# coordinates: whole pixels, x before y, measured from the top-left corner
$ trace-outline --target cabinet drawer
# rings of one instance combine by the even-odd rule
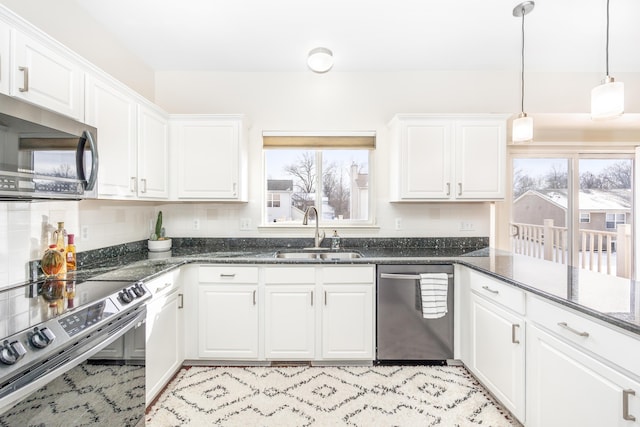
[[[500,304],[520,314],[525,314],[525,292],[522,290],[470,269],[469,273],[471,288],[474,292]]]
[[[258,267],[227,266],[201,266],[199,269],[199,283],[256,283],[258,280]]]
[[[315,273],[316,269],[312,267],[283,267],[281,268],[265,268],[265,280],[266,284],[303,284],[315,283]]]
[[[327,267],[323,268],[323,283],[369,283],[373,284],[375,277],[374,267],[368,266],[357,267],[350,266],[346,267]]]
[[[160,295],[166,295],[170,293],[175,289],[179,287],[179,283],[176,279],[176,275],[175,272],[169,272],[150,281],[145,283],[144,284],[151,293],[153,297]]]
[[[527,309],[530,320],[579,347],[589,351],[635,374],[640,376],[640,339],[627,335],[623,332],[613,329],[587,317],[567,307],[560,306],[531,295],[527,302]]]

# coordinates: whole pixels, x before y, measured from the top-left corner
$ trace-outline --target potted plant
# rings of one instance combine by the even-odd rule
[[[162,211],[159,210],[155,226],[155,230],[151,234],[148,241],[148,247],[149,251],[155,252],[159,252],[166,251],[170,250],[172,245],[172,239],[165,236],[165,229],[162,225]]]

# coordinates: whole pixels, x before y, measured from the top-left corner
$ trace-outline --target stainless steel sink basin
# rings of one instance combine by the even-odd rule
[[[304,251],[302,252],[276,252],[275,257],[283,259],[299,259],[303,260],[306,259],[329,260],[345,260],[361,258],[363,256],[357,252],[308,252]]]

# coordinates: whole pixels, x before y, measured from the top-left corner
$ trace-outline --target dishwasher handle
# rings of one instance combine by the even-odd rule
[[[420,280],[421,278],[420,274],[412,274],[390,273],[381,273],[380,278],[407,280]],[[447,274],[448,278],[452,278],[454,274],[448,273]]]

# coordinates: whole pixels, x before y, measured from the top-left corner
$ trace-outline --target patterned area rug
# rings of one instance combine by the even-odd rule
[[[181,370],[149,411],[146,420],[147,427],[190,426],[417,426],[519,426],[506,412],[462,366],[385,366],[363,367],[306,367],[192,367]]]

